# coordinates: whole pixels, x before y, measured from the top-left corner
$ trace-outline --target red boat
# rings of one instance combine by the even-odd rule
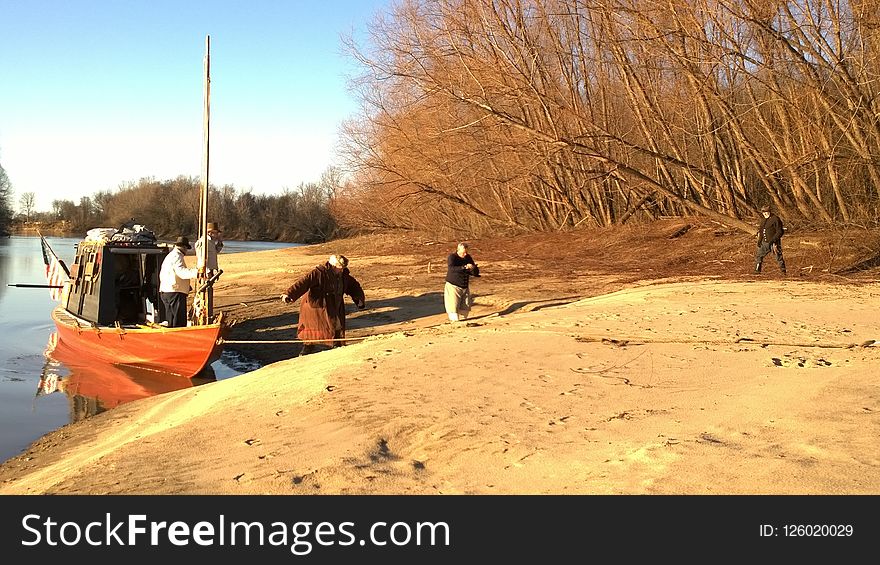
[[[160,323],[164,318],[164,308],[159,296],[159,274],[162,263],[172,246],[157,241],[153,232],[132,222],[117,229],[97,228],[89,231],[87,237],[77,245],[75,262],[68,270],[43,238],[42,243],[50,289],[57,290],[63,286],[59,305],[52,314],[61,342],[87,360],[95,359],[120,365],[164,372],[189,378],[194,377],[220,355],[224,334],[228,327],[222,314],[213,316],[211,284],[221,272],[209,279],[203,267],[200,271],[187,327],[169,328]],[[206,152],[202,178],[199,217],[199,236],[205,249],[207,245],[208,176]],[[209,55],[210,41],[207,37],[205,65],[205,151],[208,147]]]
[[[88,417],[131,401],[215,381],[213,373],[209,371],[201,373],[198,378],[184,379],[167,373],[141,369],[96,361],[69,347],[65,341],[59,341],[57,332],[51,335],[46,351],[47,363],[44,369],[37,395],[43,395],[62,390],[71,400],[71,414],[75,421]]]
[[[228,327],[222,313],[207,323],[199,323],[196,315],[187,327],[169,328],[155,321],[163,318],[163,308],[158,293],[158,274],[161,263],[170,248],[150,238],[142,229],[128,233],[123,230],[106,239],[107,233],[99,230],[79,244],[60,303],[51,313],[61,341],[86,359],[94,359],[109,363],[163,372],[189,378],[196,375],[220,356],[224,334]]]
[[[133,324],[106,326],[99,326],[76,316],[60,306],[53,309],[52,316],[62,342],[86,358],[93,358],[109,363],[168,373],[189,378],[195,376],[211,363],[219,358],[222,348],[220,341],[226,325],[221,321],[213,324],[176,328],[168,328],[158,324]]]

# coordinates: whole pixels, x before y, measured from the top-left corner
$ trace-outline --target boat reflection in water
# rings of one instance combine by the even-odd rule
[[[205,384],[216,381],[212,368],[208,366],[196,377],[185,379],[173,374],[111,364],[95,360],[85,359],[59,339],[57,332],[51,334],[45,353],[46,361],[40,380],[36,397],[60,391],[67,395],[70,405],[70,422],[76,422],[103,412],[128,402],[164,393]]]

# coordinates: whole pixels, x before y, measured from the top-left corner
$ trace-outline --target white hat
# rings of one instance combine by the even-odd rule
[[[334,254],[329,257],[328,261],[330,265],[339,268],[343,268],[347,267],[348,263],[348,259],[344,255]]]

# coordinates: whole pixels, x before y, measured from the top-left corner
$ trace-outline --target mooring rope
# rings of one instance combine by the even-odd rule
[[[218,343],[225,344],[271,344],[294,343],[300,343],[304,344],[315,343],[338,342],[342,342],[367,339],[376,335],[388,335],[386,334],[372,334],[374,335],[367,336],[344,338],[314,339],[316,340],[301,340],[297,339],[287,340],[227,340],[223,338],[218,339]]]

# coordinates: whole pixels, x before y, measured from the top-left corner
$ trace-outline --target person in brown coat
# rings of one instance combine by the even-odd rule
[[[293,283],[281,297],[286,304],[301,298],[297,338],[304,341],[300,356],[313,352],[316,345],[327,345],[337,347],[342,345],[346,327],[344,295],[349,295],[359,310],[365,308],[365,296],[361,284],[349,273],[348,260],[345,256],[335,254],[330,256],[325,264],[319,265]]]

